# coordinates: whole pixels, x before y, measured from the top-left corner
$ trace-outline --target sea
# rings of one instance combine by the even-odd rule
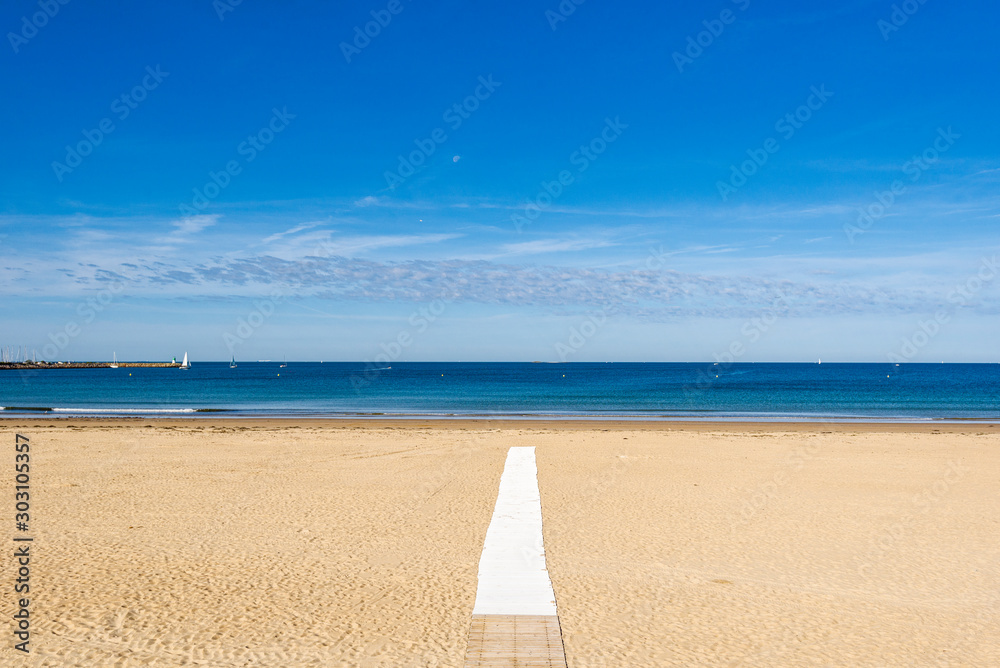
[[[578,363],[398,362],[382,365],[340,362],[240,362],[233,369],[228,362],[195,362],[190,369],[158,368],[0,370],[0,416],[26,415],[56,417],[83,416],[330,418],[389,418],[414,416],[426,418],[577,419],[780,421],[981,421],[1000,422],[1000,364],[784,363]]]

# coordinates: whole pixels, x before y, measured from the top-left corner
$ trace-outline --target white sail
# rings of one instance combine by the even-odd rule
[[[119,368],[118,364],[117,363],[116,353],[113,353],[113,361],[111,365],[110,364],[110,368],[115,369]]]
[[[190,367],[190,365],[187,352],[185,352],[183,360],[181,365],[180,368],[185,369],[191,368]]]

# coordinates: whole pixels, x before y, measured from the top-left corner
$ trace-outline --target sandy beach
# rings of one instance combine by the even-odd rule
[[[984,425],[881,425],[458,421],[71,420],[11,419],[0,422],[13,468],[15,432],[29,436],[32,446],[31,655],[12,649],[14,559],[4,559],[5,582],[0,611],[8,623],[0,657],[4,666],[462,666],[476,590],[477,568],[508,448],[535,446],[546,555],[570,667],[728,666],[1000,666],[1000,428]],[[13,474],[0,492],[13,523]]]

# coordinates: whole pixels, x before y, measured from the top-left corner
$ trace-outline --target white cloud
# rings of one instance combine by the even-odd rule
[[[262,244],[269,244],[284,237],[293,235],[305,230],[312,229],[324,223],[321,222],[314,222],[310,223],[305,223],[294,227],[287,230],[270,235],[262,240]]]
[[[156,243],[171,245],[182,243],[190,243],[193,241],[192,237],[206,229],[215,225],[220,217],[218,214],[209,214],[187,217],[172,223],[173,229],[166,235],[152,240]]]
[[[175,231],[171,234],[184,236],[198,233],[207,228],[215,225],[219,217],[216,213],[208,215],[202,215],[189,217],[181,220],[174,223]]]
[[[771,279],[758,276],[713,275],[663,270],[611,271],[588,268],[508,265],[491,262],[459,260],[384,262],[339,256],[308,257],[290,260],[269,256],[220,259],[212,262],[183,264],[152,263],[128,272],[130,294],[162,294],[164,290],[177,297],[213,299],[278,287],[296,296],[365,303],[406,302],[420,303],[445,298],[459,302],[545,309],[552,312],[611,306],[624,315],[658,322],[684,316],[715,317],[752,317],[787,299],[782,309],[789,315],[805,316],[871,313],[885,315],[928,312],[941,302],[941,285],[937,290],[802,278],[795,280]],[[998,299],[985,295],[977,310],[995,313],[1000,307]]]
[[[570,239],[566,240],[554,239],[543,239],[524,242],[506,244],[502,247],[506,254],[519,255],[564,252],[572,252],[596,248],[608,247],[616,244],[606,240],[590,239]]]

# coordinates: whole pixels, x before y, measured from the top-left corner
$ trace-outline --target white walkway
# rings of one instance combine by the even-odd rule
[[[534,447],[514,447],[509,450],[492,519],[488,529],[479,566],[479,579],[465,666],[566,666],[553,591],[546,569],[542,536],[542,520]]]

